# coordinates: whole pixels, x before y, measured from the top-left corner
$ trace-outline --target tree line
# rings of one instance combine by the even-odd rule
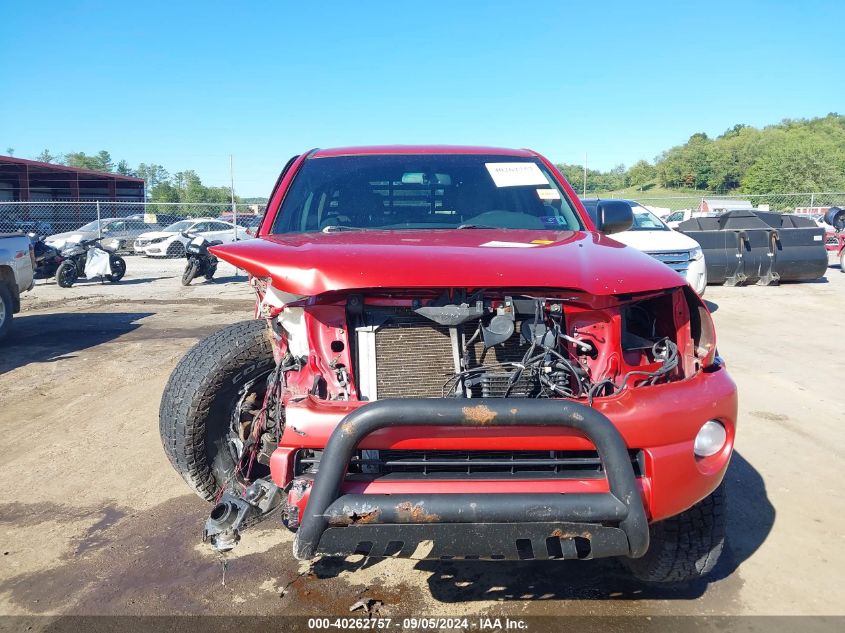
[[[141,178],[145,181],[145,186],[148,200],[155,202],[231,203],[231,190],[227,187],[204,186],[199,175],[193,170],[187,170],[171,173],[161,165],[153,163],[141,163],[133,169],[125,160],[114,162],[109,151],[103,150],[89,156],[84,152],[72,152],[64,154],[54,154],[48,150],[44,150],[34,159],[41,162],[59,164]],[[235,202],[242,202],[241,197],[235,196]]]
[[[713,139],[703,132],[695,133],[683,144],[664,151],[652,161],[640,160],[627,168],[620,164],[607,171],[587,169],[586,192],[609,192],[633,187],[643,192],[656,186],[671,189],[750,194],[845,191],[845,116],[832,113],[824,117],[809,119],[786,119],[779,123],[761,128],[738,124]],[[197,202],[220,203],[232,201],[229,188],[206,186],[194,170],[170,173],[160,164],[142,163],[132,169],[125,160],[114,162],[109,152],[104,150],[92,155],[78,152],[56,155],[45,149],[35,160],[140,177],[145,180],[148,199],[158,202]],[[560,170],[580,193],[583,186],[583,164],[559,164]]]
[[[739,123],[713,139],[704,133],[693,134],[685,143],[664,151],[652,161],[641,160],[627,168],[620,164],[608,171],[587,170],[587,192],[602,192],[634,187],[642,191],[655,187],[703,190],[718,193],[744,193],[748,194],[845,191],[845,116],[832,113],[824,117],[809,119],[788,119],[761,129]],[[583,188],[583,165],[564,164],[558,166],[579,192]]]

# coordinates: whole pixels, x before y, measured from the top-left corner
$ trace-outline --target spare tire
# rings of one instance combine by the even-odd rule
[[[173,371],[165,388],[160,407],[160,433],[165,451],[172,465],[199,497],[212,502],[222,489],[238,480],[235,455],[231,443],[233,414],[243,399],[246,386],[250,385],[263,390],[266,378],[275,366],[272,350],[271,335],[265,320],[250,320],[232,324],[202,339],[182,358]]]
[[[838,231],[845,230],[845,209],[837,207],[831,207],[826,213],[824,217],[826,223],[834,227]]]

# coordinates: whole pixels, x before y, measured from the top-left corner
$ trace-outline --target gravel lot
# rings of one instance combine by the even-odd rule
[[[752,614],[841,614],[843,605],[833,589],[843,581],[845,504],[841,487],[845,425],[841,385],[845,370],[845,339],[838,334],[845,306],[845,276],[832,264],[825,281],[768,288],[709,288],[706,296],[715,311],[720,350],[740,388],[740,426],[736,452],[728,475],[730,547],[710,582],[671,589],[638,585],[612,560],[585,562],[323,561],[301,565],[290,556],[290,535],[272,521],[247,534],[224,568],[221,559],[199,541],[208,506],[192,495],[165,459],[158,436],[158,404],[167,376],[194,341],[224,324],[251,317],[251,292],[233,268],[221,264],[218,280],[181,287],[179,280],[184,261],[153,261],[130,256],[125,280],[115,285],[85,281],[68,290],[42,282],[26,296],[9,341],[0,346],[0,489],[0,614],[349,614],[348,607],[363,597],[381,600],[382,615],[461,614],[529,615]]]

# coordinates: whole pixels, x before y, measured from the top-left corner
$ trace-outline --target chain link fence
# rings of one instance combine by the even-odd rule
[[[743,194],[721,195],[703,193],[696,196],[651,196],[646,192],[632,195],[626,192],[625,197],[631,197],[639,203],[652,209],[665,210],[665,213],[657,213],[664,216],[678,210],[714,211],[718,212],[722,208],[735,208],[734,202],[749,202],[754,208],[778,212],[820,215],[824,213],[832,206],[845,207],[845,192],[792,193],[780,194],[761,194],[747,195]],[[597,195],[603,198],[620,197],[620,194],[611,192]],[[586,197],[593,197],[591,193]]]
[[[16,202],[0,201],[0,233],[19,231],[49,236],[58,233],[77,230],[87,224],[94,223],[94,230],[105,228],[113,233],[158,230],[179,220],[200,218],[226,221],[230,223],[236,220],[238,225],[249,228],[257,225],[264,211],[264,204],[200,203],[159,203],[131,201],[72,201]]]
[[[180,220],[200,218],[230,222],[237,221],[238,226],[255,229],[264,211],[264,204],[198,203],[160,203],[129,201],[68,201],[16,202],[0,201],[0,232],[34,232],[45,236],[76,230],[93,222],[95,231],[105,228],[111,233],[122,232],[138,234],[142,232],[160,229]],[[650,208],[664,218],[674,212],[687,209],[704,212],[719,212],[727,208],[736,208],[744,203],[758,209],[782,212],[821,215],[832,206],[845,207],[845,192],[802,193],[749,195],[649,196],[647,192],[632,197],[639,203]],[[612,192],[598,195],[603,198],[620,197]]]

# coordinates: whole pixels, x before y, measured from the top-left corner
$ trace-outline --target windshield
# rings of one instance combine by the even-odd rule
[[[630,230],[671,230],[657,216],[647,209],[634,203],[632,206],[634,221]]]
[[[629,230],[671,230],[668,226],[649,210],[635,202],[631,202],[633,217],[633,224]],[[590,216],[594,223],[598,223],[597,216],[597,211],[598,199],[583,199],[582,203]],[[668,221],[673,218],[669,215]]]
[[[76,229],[76,231],[80,231],[89,232],[97,230],[98,223],[97,219]],[[99,222],[102,228],[109,226],[109,222],[104,220],[100,220]]]
[[[372,229],[431,229],[488,228],[580,230],[582,226],[564,192],[543,164],[531,157],[465,155],[397,155],[351,156],[309,159],[304,162],[284,200],[273,226],[273,233],[288,233]]]
[[[164,228],[163,231],[174,232],[179,232],[184,231],[190,228],[194,223],[193,221],[178,221]]]

